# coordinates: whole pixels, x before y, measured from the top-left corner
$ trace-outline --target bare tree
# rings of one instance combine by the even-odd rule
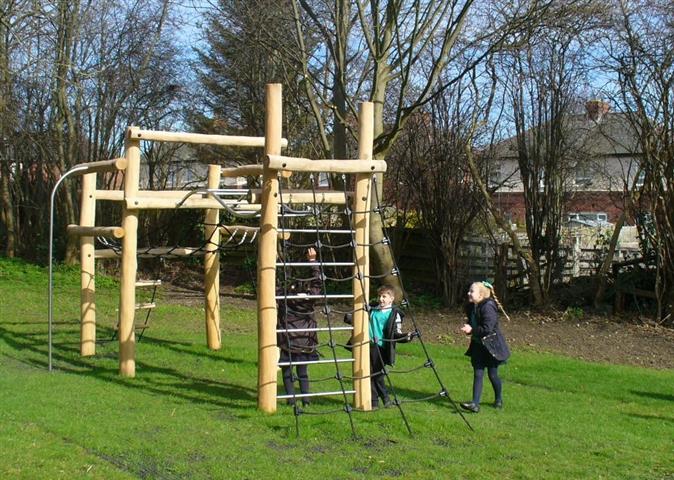
[[[646,211],[651,212],[653,230],[643,229],[650,236],[651,244],[655,251],[657,266],[656,291],[658,299],[658,318],[669,319],[674,309],[674,211],[671,207],[674,203],[674,52],[670,47],[674,39],[674,6],[670,1],[660,0],[621,1],[616,0],[613,5],[615,39],[609,45],[608,54],[617,77],[623,108],[638,135],[643,160],[641,166],[644,171],[644,185],[641,201]]]
[[[294,0],[298,38],[318,38],[315,49],[301,48],[297,53],[306,73],[308,94],[319,127],[333,125],[334,138],[337,143],[343,137],[356,137],[350,119],[356,118],[357,100],[367,99],[375,103],[375,157],[384,158],[410,118],[426,104],[477,66],[493,51],[503,46],[513,32],[522,30],[526,24],[544,14],[552,2],[542,1],[507,2],[509,6],[496,13],[490,4],[467,0],[438,1],[402,0],[379,2],[353,2],[344,0],[328,5],[320,1]],[[391,272],[392,260],[387,249],[378,242],[382,237],[382,226],[377,218],[371,224],[370,237],[377,246],[373,248],[375,268],[383,273]],[[348,149],[333,144],[329,151],[331,155],[348,153]],[[390,273],[383,281],[397,286],[398,279]]]
[[[16,215],[16,178],[17,162],[15,156],[16,151],[15,147],[16,135],[19,130],[20,104],[16,95],[17,85],[16,64],[15,57],[23,50],[22,45],[31,37],[34,24],[35,13],[32,2],[20,0],[2,2],[0,9],[0,224],[4,227],[5,245],[5,254],[9,257],[13,257],[18,253],[20,240],[19,221]]]
[[[171,50],[171,40],[164,30],[168,17],[168,2],[159,0],[150,2],[127,2],[118,6],[105,2],[64,2],[16,1],[3,4],[12,8],[2,22],[6,34],[3,38],[3,99],[12,110],[12,114],[3,115],[1,122],[4,145],[2,152],[12,158],[3,162],[0,177],[1,219],[5,232],[6,248],[13,246],[17,254],[34,258],[43,258],[46,251],[47,205],[54,180],[74,164],[119,155],[125,126],[133,123],[155,126],[171,117],[174,122],[178,117],[169,113],[180,89],[173,87],[177,71],[176,50]],[[62,190],[58,203],[58,226],[76,219],[77,209],[76,189],[72,183]],[[57,252],[63,251],[59,242]]]
[[[471,140],[473,112],[479,105],[471,84],[457,82],[440,96],[433,99],[426,109],[421,110],[407,123],[387,160],[390,166],[387,175],[399,184],[394,199],[396,206],[401,207],[406,206],[418,213],[418,219],[431,246],[435,265],[435,278],[439,281],[438,290],[448,305],[454,305],[462,296],[462,269],[458,259],[460,246],[467,231],[477,223],[478,214],[482,209],[482,204],[466,163],[465,146]]]
[[[545,268],[530,271],[529,280],[536,303],[541,304],[554,281],[554,272],[558,271],[561,224],[569,171],[579,157],[574,154],[570,118],[575,101],[574,90],[578,73],[570,48],[573,42],[570,36],[559,37],[546,32],[546,40],[535,47],[529,47],[513,60],[503,77],[513,81],[507,85],[516,135],[516,154],[525,202],[525,225],[533,259],[544,259]]]

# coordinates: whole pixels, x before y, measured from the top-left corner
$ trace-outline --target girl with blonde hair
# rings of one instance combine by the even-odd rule
[[[510,354],[506,341],[499,327],[498,308],[504,309],[494,294],[493,287],[489,282],[484,281],[471,284],[468,294],[468,300],[472,305],[468,312],[468,321],[460,330],[471,337],[470,345],[465,355],[470,356],[474,374],[473,381],[472,401],[460,404],[463,409],[477,414],[480,409],[480,402],[483,386],[484,372],[486,368],[495,396],[494,407],[499,409],[503,407],[502,388],[502,383],[498,373],[498,367],[508,359]]]

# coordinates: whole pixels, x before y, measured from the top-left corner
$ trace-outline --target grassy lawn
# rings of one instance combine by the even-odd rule
[[[553,355],[517,351],[503,369],[505,409],[499,412],[488,406],[494,398],[487,381],[482,412],[468,417],[475,431],[470,431],[446,399],[402,404],[414,434],[409,435],[397,409],[352,413],[357,437],[353,437],[347,413],[318,414],[341,407],[336,399],[318,399],[297,419],[290,408],[282,404],[275,415],[262,414],[256,410],[256,312],[229,307],[224,297],[222,312],[223,347],[219,352],[206,349],[202,309],[173,305],[159,299],[148,330],[137,346],[137,378],[128,380],[117,375],[117,343],[111,340],[119,291],[112,280],[100,279],[97,286],[99,331],[96,357],[79,357],[79,275],[76,269],[57,268],[55,279],[54,372],[47,372],[47,276],[45,270],[18,261],[0,260],[0,478],[147,478],[151,479],[208,478],[303,478],[336,479],[370,478],[657,479],[674,479],[674,371],[589,363]],[[459,402],[468,399],[473,374],[461,347],[428,345],[430,353],[451,396]],[[392,376],[402,400],[422,399],[440,390],[429,368]],[[400,345],[397,370],[411,369],[426,361],[419,343]],[[311,367],[313,379],[331,376],[328,367]],[[334,389],[329,384],[311,386],[316,390]]]

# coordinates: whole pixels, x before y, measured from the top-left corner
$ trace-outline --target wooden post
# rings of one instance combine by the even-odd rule
[[[120,288],[119,317],[119,374],[126,377],[135,377],[135,337],[134,328],[135,306],[135,287],[137,268],[137,244],[138,210],[130,209],[124,206],[122,213],[122,224],[125,234],[122,240],[122,254]],[[127,161],[127,166],[124,183],[124,197],[134,197],[139,189],[140,161],[140,140],[130,138],[131,127],[128,128],[125,140],[125,157]]]
[[[572,277],[576,278],[580,276],[581,266],[581,260],[582,252],[581,239],[580,234],[575,234],[574,241],[572,257]]]
[[[368,306],[369,288],[369,246],[369,216],[368,211],[370,203],[370,173],[356,175],[356,182],[353,203],[353,224],[355,231],[355,273],[365,275],[363,279],[354,278],[353,283],[354,304],[353,329],[353,355],[354,359],[353,368],[354,386],[354,405],[355,409],[371,410],[370,365],[369,320],[369,313],[364,310]],[[359,123],[359,159],[364,160],[371,160],[373,155],[373,103],[369,102],[361,103]]]
[[[95,293],[95,253],[94,236],[81,236],[80,241],[81,287],[81,317],[80,340],[80,355],[85,356],[93,356],[96,352],[96,316]],[[82,182],[80,220],[80,226],[95,226],[95,207],[96,173],[89,173],[82,176]]]
[[[277,313],[275,296],[278,217],[277,219],[278,199],[278,186],[277,171],[265,167],[263,173],[261,221],[258,248],[258,358],[258,408],[265,412],[272,413],[276,411],[277,381],[277,360],[276,331]],[[282,110],[282,92],[280,84],[267,84],[266,90],[265,147],[265,155],[279,155],[281,148]]]
[[[220,322],[220,303],[219,299],[220,283],[220,258],[219,254],[220,230],[217,226],[219,222],[219,209],[207,209],[205,215],[205,237],[206,243],[204,260],[205,316],[207,343],[209,349],[216,350],[221,349]],[[207,185],[209,189],[217,189],[220,183],[221,175],[221,167],[217,165],[209,165],[208,172],[208,181]]]

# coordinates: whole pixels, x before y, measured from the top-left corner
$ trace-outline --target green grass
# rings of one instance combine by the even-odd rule
[[[503,369],[505,409],[498,412],[487,405],[494,399],[487,383],[482,413],[468,417],[475,431],[470,431],[446,400],[402,404],[414,433],[409,436],[397,409],[353,413],[357,438],[353,438],[346,413],[299,416],[299,438],[291,409],[283,404],[274,416],[256,410],[256,312],[228,307],[223,297],[223,348],[217,352],[206,349],[202,309],[170,305],[161,299],[142,341],[137,346],[137,377],[130,380],[117,376],[117,342],[99,342],[95,358],[79,357],[79,277],[77,269],[58,267],[55,276],[54,372],[47,372],[47,278],[45,270],[18,261],[0,260],[0,478],[89,478],[112,479],[139,478],[165,479],[200,478],[301,478],[340,479],[366,478],[659,479],[674,479],[674,372],[585,362],[553,355],[517,351]],[[442,379],[453,398],[465,401],[470,391],[472,376],[469,362],[459,347],[428,345]],[[97,284],[99,341],[111,337],[118,295],[114,280],[102,279]],[[429,368],[393,377],[401,399],[415,399],[436,393],[439,388]],[[397,369],[410,369],[425,360],[419,343],[400,346]],[[323,399],[310,406],[312,413],[339,408],[338,401]],[[316,379],[329,375],[326,368],[313,367],[310,374]]]

